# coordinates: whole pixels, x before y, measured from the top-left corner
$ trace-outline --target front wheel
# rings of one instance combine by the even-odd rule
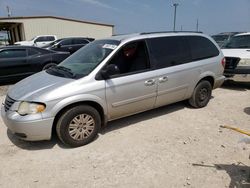
[[[95,139],[101,126],[101,120],[100,115],[96,109],[90,106],[86,105],[80,105],[82,106],[77,106],[70,109],[63,114],[59,119],[56,126],[56,131],[59,138],[63,143],[72,147],[77,147],[85,145],[89,143]]]
[[[211,97],[212,91],[212,87],[210,82],[205,80],[200,81],[198,84],[195,88],[193,92],[192,96],[189,100],[189,104],[195,108],[200,108],[205,107],[208,103]]]

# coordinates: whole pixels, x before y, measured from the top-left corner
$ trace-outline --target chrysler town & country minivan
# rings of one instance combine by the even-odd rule
[[[9,90],[1,110],[3,120],[11,132],[22,139],[33,141],[50,139],[54,128],[59,138],[64,144],[74,147],[85,145],[93,140],[102,126],[109,121],[145,111],[179,101],[186,100],[195,108],[205,107],[210,99],[212,90],[220,86],[224,80],[223,74],[225,61],[224,57],[217,44],[209,37],[201,33],[183,32],[160,32],[158,33],[147,33],[113,36],[107,39],[97,40],[87,45],[65,60],[61,64],[27,78],[18,83]]]

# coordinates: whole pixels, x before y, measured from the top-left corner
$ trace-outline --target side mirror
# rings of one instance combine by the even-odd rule
[[[119,70],[118,66],[117,66],[113,64],[109,64],[105,69],[101,71],[101,76],[105,79],[109,79],[111,75],[112,76],[115,75],[120,74],[120,70]]]
[[[61,48],[62,44],[58,43],[56,46],[57,48]]]

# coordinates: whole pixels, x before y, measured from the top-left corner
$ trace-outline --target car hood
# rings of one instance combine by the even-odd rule
[[[21,101],[28,101],[41,100],[41,102],[45,99],[42,95],[48,94],[47,95],[55,89],[59,88],[60,86],[64,86],[73,81],[75,81],[72,79],[55,76],[49,74],[44,71],[42,71],[23,80],[19,82],[12,87],[10,89],[8,92],[8,96],[16,100]]]
[[[225,57],[237,57],[243,59],[241,58],[246,59],[250,59],[250,49],[222,49],[222,51]]]
[[[20,42],[16,42],[13,44],[18,45],[33,45],[33,42],[29,41],[18,41]]]

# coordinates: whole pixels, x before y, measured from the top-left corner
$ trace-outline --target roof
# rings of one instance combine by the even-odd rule
[[[35,46],[27,46],[15,45],[11,45],[9,46],[4,46],[0,47],[0,50],[5,49],[26,49],[30,48],[37,49],[42,49]]]
[[[95,22],[86,21],[74,19],[62,17],[52,16],[25,16],[23,17],[0,17],[0,21],[5,21],[17,19],[21,20],[22,19],[45,19],[49,18],[53,19],[57,19],[69,21],[83,23],[98,25],[113,27],[115,26],[111,24],[107,24]]]
[[[121,41],[134,40],[138,39],[151,38],[156,37],[173,36],[187,36],[191,35],[198,36],[206,36],[200,32],[178,31],[165,31],[163,32],[159,32],[141,33],[128,34],[122,35],[115,35],[109,38],[110,39]]]

